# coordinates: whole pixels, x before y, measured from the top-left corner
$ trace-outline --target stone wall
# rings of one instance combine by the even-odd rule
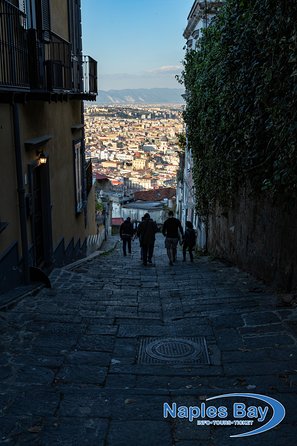
[[[289,291],[297,289],[297,204],[294,200],[290,206],[282,204],[274,204],[270,198],[266,197],[255,199],[245,189],[230,211],[217,208],[216,214],[210,218],[208,240],[208,251],[237,265],[277,288]]]

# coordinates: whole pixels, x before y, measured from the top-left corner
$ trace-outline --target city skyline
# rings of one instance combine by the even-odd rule
[[[183,48],[185,44],[182,34],[186,26],[186,18],[194,0],[115,0],[111,2],[107,0],[89,0],[82,3],[83,48],[85,53],[91,54],[99,63],[99,90],[146,88],[180,88],[175,76],[181,72],[184,55]]]
[[[176,187],[176,176],[179,164],[178,145],[178,139],[176,135],[182,132],[183,126],[181,111],[181,107],[145,105],[107,106],[90,105],[85,107],[86,157],[92,159],[94,176],[105,174],[114,185],[122,186],[129,181],[136,189],[153,189],[161,187]]]

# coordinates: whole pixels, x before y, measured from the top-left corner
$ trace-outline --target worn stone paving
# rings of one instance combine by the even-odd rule
[[[181,262],[181,251],[176,265],[170,268],[165,253],[163,237],[158,235],[153,266],[142,267],[137,240],[133,244],[133,254],[123,258],[120,245],[112,252],[66,270],[55,270],[52,275],[53,289],[44,289],[36,296],[26,297],[13,308],[0,314],[1,345],[0,364],[0,405],[1,409],[0,444],[53,446],[57,445],[126,446],[189,446],[261,445],[292,446],[296,444],[297,432],[296,402],[297,376],[297,309],[282,306],[274,294],[246,273],[206,257],[196,258],[194,264]],[[163,418],[163,402],[180,406],[200,406],[208,397],[235,392],[264,394],[276,398],[285,406],[287,413],[283,422],[273,430],[244,439],[230,438],[235,428],[223,426],[200,426],[185,419]],[[195,339],[205,337],[210,364],[178,360],[174,364],[140,361],[139,347],[152,339]],[[249,429],[241,426],[235,433],[241,433]]]

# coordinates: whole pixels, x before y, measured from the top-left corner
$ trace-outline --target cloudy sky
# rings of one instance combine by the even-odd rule
[[[133,88],[181,88],[174,76],[180,73],[184,52],[183,48],[185,43],[182,35],[187,23],[187,17],[195,0],[82,0],[83,48],[84,54],[90,55],[98,61],[99,73],[99,88],[103,90]]]

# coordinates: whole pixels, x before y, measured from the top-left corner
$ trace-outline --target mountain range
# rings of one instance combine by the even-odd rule
[[[134,89],[112,90],[105,91],[101,90],[99,91],[96,102],[98,104],[106,105],[127,104],[183,104],[184,100],[181,95],[185,93],[183,89],[167,88],[152,88],[150,89]]]

